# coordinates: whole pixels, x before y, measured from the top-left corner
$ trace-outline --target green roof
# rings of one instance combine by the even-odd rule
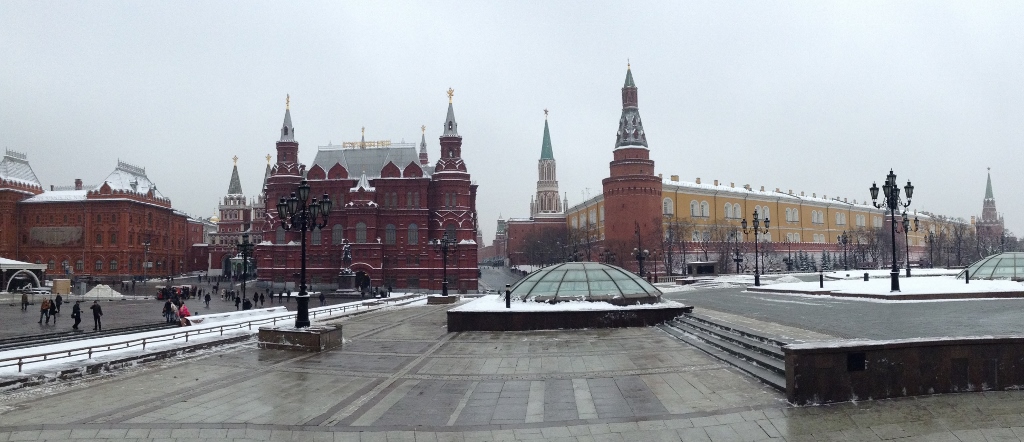
[[[990,174],[988,174],[987,183],[986,188],[985,199],[994,199],[992,184]]]
[[[551,141],[549,132],[549,128],[547,120],[545,119],[544,131],[543,138],[542,147],[542,151],[540,159],[553,159],[553,153]]]
[[[631,73],[631,69],[627,66],[627,73],[625,81],[624,87],[636,87]]]

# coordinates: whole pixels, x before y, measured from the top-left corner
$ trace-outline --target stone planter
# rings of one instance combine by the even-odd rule
[[[428,305],[453,304],[459,300],[459,296],[428,296],[427,301]]]
[[[294,350],[312,352],[321,352],[342,346],[342,326],[337,326],[311,326],[306,328],[298,329],[291,326],[260,327],[258,334],[258,347],[266,349]]]

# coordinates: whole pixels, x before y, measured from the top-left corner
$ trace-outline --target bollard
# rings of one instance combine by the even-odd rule
[[[824,279],[823,274],[820,274],[819,277],[819,287],[822,288],[824,287]]]
[[[968,284],[969,284],[970,279],[969,270],[965,269],[965,283]]]
[[[505,298],[506,308],[509,309],[511,308],[510,285],[511,284],[506,284]]]
[[[863,277],[864,279],[864,281],[869,281],[869,273],[867,272],[865,272]]]

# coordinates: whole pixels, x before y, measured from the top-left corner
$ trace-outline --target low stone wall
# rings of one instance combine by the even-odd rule
[[[778,289],[770,287],[749,287],[745,290],[752,292],[771,293],[789,293],[841,297],[898,300],[931,300],[954,299],[979,299],[1002,298],[1024,298],[1024,291],[1016,292],[982,292],[948,293],[888,294],[841,292],[826,288],[825,289],[809,290]]]
[[[650,326],[662,323],[691,311],[693,307],[678,307],[674,308],[589,311],[559,311],[551,312],[521,311],[499,312],[447,311],[448,332],[475,331],[510,331],[630,327]]]
[[[1017,389],[1024,385],[1024,336],[999,337],[930,338],[887,341],[852,341],[814,342],[784,346],[788,401],[797,404],[824,403],[960,392]]]
[[[282,326],[276,327],[260,327],[258,334],[258,347],[268,349],[291,350],[316,352],[325,351],[342,345],[343,337],[341,324],[332,326],[312,326],[300,329]]]

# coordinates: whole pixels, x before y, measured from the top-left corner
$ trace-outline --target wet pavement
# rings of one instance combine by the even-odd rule
[[[0,440],[184,440],[475,441],[522,440],[601,441],[677,440],[694,441],[762,440],[1018,440],[1024,433],[1024,392],[991,392],[840,404],[814,407],[791,407],[781,394],[655,328],[563,331],[446,333],[445,306],[411,306],[386,309],[341,320],[346,340],[343,348],[319,354],[257,349],[253,341],[227,346],[208,353],[76,381],[22,389],[0,395]],[[827,336],[745,316],[744,326],[775,335]],[[722,318],[744,319],[727,313],[716,313]]]

